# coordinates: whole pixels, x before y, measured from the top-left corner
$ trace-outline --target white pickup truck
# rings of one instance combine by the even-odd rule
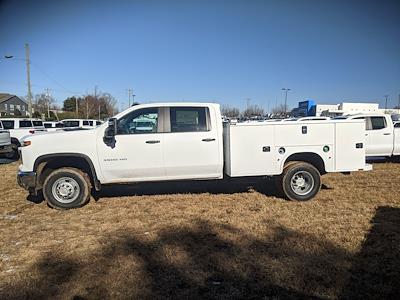
[[[18,159],[19,155],[18,153],[18,149],[21,145],[21,141],[25,136],[34,134],[36,132],[42,132],[47,130],[44,128],[42,120],[38,119],[20,118],[0,118],[0,129],[6,130],[10,132],[11,140],[12,152],[10,156],[15,159]]]
[[[369,114],[360,114],[343,117],[341,119],[356,120],[365,120],[366,129],[365,134],[366,138],[365,143],[366,157],[393,157],[400,156],[400,125],[393,123],[390,115],[384,114],[375,114],[371,113]]]
[[[98,190],[105,184],[128,183],[149,181],[192,180],[212,180],[234,177],[256,177],[276,176],[279,188],[288,199],[300,201],[310,200],[320,191],[321,181],[320,175],[330,172],[346,172],[373,169],[370,165],[365,165],[364,132],[364,121],[356,120],[288,122],[256,122],[232,124],[227,123],[223,124],[219,105],[207,103],[162,103],[137,105],[126,110],[93,130],[62,132],[55,132],[27,137],[20,149],[22,160],[17,176],[19,184],[32,193],[42,190],[47,203],[54,208],[65,209],[80,207],[89,201],[91,188]]]

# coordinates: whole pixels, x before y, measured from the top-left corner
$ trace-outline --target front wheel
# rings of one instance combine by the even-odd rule
[[[81,207],[89,201],[90,197],[90,180],[87,174],[76,168],[62,168],[52,171],[47,177],[43,185],[43,194],[49,206],[58,209],[68,209]]]
[[[311,199],[315,197],[319,191],[321,187],[321,179],[319,171],[315,167],[310,164],[303,162],[297,162],[289,165],[285,167],[283,172],[280,178],[281,189],[286,197],[290,200],[297,201],[306,201]]]
[[[16,160],[19,159],[18,145],[14,143],[11,144],[12,151],[9,152],[5,154],[4,153],[4,157],[8,159],[12,159]]]

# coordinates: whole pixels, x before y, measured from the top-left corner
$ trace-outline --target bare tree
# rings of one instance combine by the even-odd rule
[[[279,106],[273,108],[272,110],[272,114],[279,115],[285,115],[289,110],[289,108],[286,104],[286,108],[284,104],[282,104],[278,105]]]
[[[243,116],[246,118],[257,117],[262,117],[264,114],[264,109],[260,107],[257,105],[251,105],[243,112]]]
[[[238,108],[234,107],[230,107],[229,105],[222,105],[221,110],[221,112],[224,117],[231,118],[238,118],[240,116],[240,112]]]
[[[52,96],[48,95],[45,94],[47,93],[40,93],[42,94],[37,94],[35,97],[35,102],[33,106],[35,112],[39,113],[40,115],[43,114],[47,114],[47,112],[53,108],[55,100]]]

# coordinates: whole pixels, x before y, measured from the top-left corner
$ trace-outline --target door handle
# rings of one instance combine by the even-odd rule
[[[385,133],[382,135],[391,135],[391,133]]]
[[[215,141],[215,138],[206,138],[201,140],[204,142],[210,142]]]
[[[161,142],[158,140],[150,140],[145,142],[148,144],[156,144]]]

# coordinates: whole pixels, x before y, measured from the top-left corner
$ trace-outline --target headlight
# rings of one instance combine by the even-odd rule
[[[25,147],[31,145],[31,141],[23,141],[22,145],[21,146],[21,147]]]

